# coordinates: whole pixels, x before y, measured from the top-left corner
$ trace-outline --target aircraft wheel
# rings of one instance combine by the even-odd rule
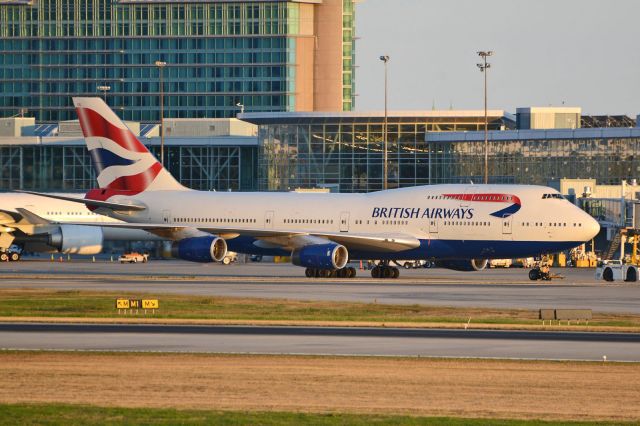
[[[394,267],[393,269],[392,267],[392,277],[393,279],[397,279],[399,277],[400,273],[399,269]]]
[[[375,266],[371,271],[371,274],[372,278],[381,278],[382,272],[381,268],[379,266]]]
[[[357,273],[355,268],[353,267],[349,267],[347,268],[348,272],[347,278],[355,278]]]
[[[338,278],[347,278],[347,268],[343,268],[336,271],[336,274]]]
[[[408,262],[407,261],[404,265],[405,270],[406,269],[410,269],[412,268],[412,264],[411,264]]]
[[[9,260],[9,256],[8,254],[3,252],[4,253],[0,253],[0,261],[5,262]]]
[[[529,271],[529,279],[533,281],[537,281],[540,278],[538,269],[533,269]]]
[[[381,275],[382,278],[387,279],[391,278],[393,275],[392,268],[388,267],[383,267]]]
[[[637,281],[637,274],[635,268],[631,267],[630,267],[627,272],[627,275],[625,281],[628,282],[633,282]]]
[[[14,253],[10,253],[9,256],[10,261],[16,261],[20,260],[20,254],[16,252],[12,252]]]
[[[305,276],[308,278],[314,278],[316,275],[316,271],[312,268],[306,268],[305,271]]]
[[[603,272],[603,279],[608,282],[612,282],[614,280],[613,276],[613,272],[611,268],[606,268]]]

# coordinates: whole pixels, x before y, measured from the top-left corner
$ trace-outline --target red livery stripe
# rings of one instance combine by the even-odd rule
[[[146,148],[129,129],[120,129],[112,124],[95,111],[87,108],[78,107],[76,109],[82,130],[85,137],[103,137],[114,141],[121,147],[131,151],[142,153],[148,152]]]
[[[485,202],[509,202],[521,205],[520,199],[516,196],[511,194],[489,193],[485,193],[481,194],[442,194],[447,197],[464,201]]]

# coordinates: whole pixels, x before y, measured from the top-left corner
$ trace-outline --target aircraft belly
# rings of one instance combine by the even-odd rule
[[[428,240],[422,239],[419,247],[414,249],[391,253],[375,252],[360,250],[349,250],[350,260],[359,260],[374,259],[378,260],[409,259],[465,259],[484,258],[489,259],[527,257],[566,250],[582,244],[582,242],[576,241],[551,242],[547,241],[515,241],[493,240]],[[229,250],[242,253],[262,255],[285,256],[290,255],[290,251],[280,248],[255,246],[253,237],[238,237],[227,241]]]

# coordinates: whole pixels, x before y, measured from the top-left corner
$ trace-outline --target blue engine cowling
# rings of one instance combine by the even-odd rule
[[[488,263],[488,259],[472,259],[470,260],[456,260],[440,261],[436,261],[436,265],[443,268],[458,271],[479,271],[485,269]]]
[[[348,251],[343,245],[331,244],[311,245],[296,249],[292,253],[292,263],[297,266],[301,266],[306,267],[322,269],[340,269],[344,268],[348,261]]]
[[[172,256],[178,258],[188,261],[206,263],[211,262],[222,261],[227,253],[227,245],[225,240],[221,238],[212,236],[206,236],[202,237],[196,237],[183,239],[172,244],[171,250]]]

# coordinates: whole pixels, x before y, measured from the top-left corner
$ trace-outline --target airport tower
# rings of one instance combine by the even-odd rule
[[[239,112],[349,111],[353,108],[354,0],[194,0],[188,1],[132,0],[0,0],[0,118],[27,114],[42,123],[54,123],[75,118],[70,96],[104,96],[109,104],[123,119],[147,123],[159,121],[162,94],[165,118],[218,118],[233,117]]]

